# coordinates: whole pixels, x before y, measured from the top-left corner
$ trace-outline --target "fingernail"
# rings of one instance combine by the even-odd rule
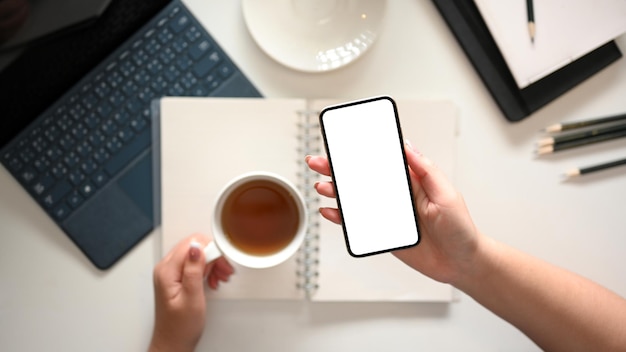
[[[410,141],[411,140],[405,139],[405,144],[409,149],[413,151],[417,154],[421,156],[423,154],[415,148]]]
[[[189,254],[189,258],[192,262],[196,262],[200,258],[201,250],[201,244],[195,241],[191,241],[190,244]]]
[[[313,157],[310,155],[306,155],[305,158],[305,162],[307,162]]]

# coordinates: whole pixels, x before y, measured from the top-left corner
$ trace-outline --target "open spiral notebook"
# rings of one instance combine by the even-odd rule
[[[304,244],[296,255],[286,262],[270,269],[250,269],[235,265],[235,274],[217,290],[208,293],[212,298],[233,299],[263,299],[327,301],[448,302],[454,299],[454,291],[451,286],[431,280],[405,265],[389,253],[363,258],[354,258],[347,254],[341,228],[322,218],[317,210],[319,206],[334,206],[334,200],[322,198],[315,193],[313,183],[322,179],[305,165],[304,158],[306,154],[323,154],[323,148],[317,114],[323,107],[340,102],[336,100],[209,98],[188,98],[168,97],[160,100],[156,110],[160,119],[160,147],[162,250],[163,256],[181,239],[193,233],[211,234],[210,218],[217,193],[231,178],[246,172],[263,170],[281,174],[297,185],[307,201],[310,224]],[[404,136],[425,154],[432,158],[449,177],[453,178],[456,150],[457,112],[454,105],[445,101],[425,101],[396,99]]]

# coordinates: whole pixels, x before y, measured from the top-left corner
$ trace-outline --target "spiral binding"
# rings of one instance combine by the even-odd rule
[[[319,251],[319,217],[317,211],[319,200],[314,190],[314,183],[318,180],[319,175],[308,168],[302,157],[297,161],[300,168],[298,176],[301,180],[299,187],[306,202],[308,214],[308,226],[306,236],[296,259],[298,266],[296,274],[298,278],[297,283],[297,288],[303,290],[306,299],[310,300],[318,287],[317,280],[318,275]],[[299,121],[298,126],[300,131],[298,153],[303,156],[316,154],[320,154],[320,138],[318,133],[319,125],[317,118],[320,111],[308,110],[302,110],[297,112],[299,116]]]

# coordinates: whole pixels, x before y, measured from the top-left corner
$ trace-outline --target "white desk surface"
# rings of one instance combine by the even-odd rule
[[[315,97],[354,98],[381,94],[427,99],[449,99],[457,104],[460,116],[458,162],[455,183],[463,193],[477,226],[485,233],[529,253],[593,279],[626,297],[626,268],[622,259],[625,248],[626,171],[622,168],[599,173],[574,182],[561,183],[558,176],[567,168],[626,156],[626,140],[613,141],[537,159],[531,154],[540,129],[555,122],[626,112],[626,62],[623,58],[522,122],[513,124],[506,121],[430,0],[389,1],[387,16],[379,40],[364,56],[351,65],[330,73],[308,74],[295,72],[273,61],[258,48],[245,28],[239,1],[186,0],[190,8],[266,97]],[[152,269],[158,258],[158,232],[150,235],[108,272],[98,271],[15,182],[4,168],[0,168],[0,351],[62,350],[67,351],[139,351],[147,347],[153,323]],[[355,350],[530,351],[538,348],[520,332],[462,294],[459,301],[449,304],[314,304],[278,302],[211,302],[208,323],[199,350],[224,351],[320,351]],[[620,37],[617,44],[626,50],[626,37]]]

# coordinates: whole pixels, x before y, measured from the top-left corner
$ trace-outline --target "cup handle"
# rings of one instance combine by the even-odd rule
[[[221,252],[218,248],[215,241],[211,241],[203,250],[205,257],[205,261],[207,264],[215,260],[221,256],[223,256]]]

